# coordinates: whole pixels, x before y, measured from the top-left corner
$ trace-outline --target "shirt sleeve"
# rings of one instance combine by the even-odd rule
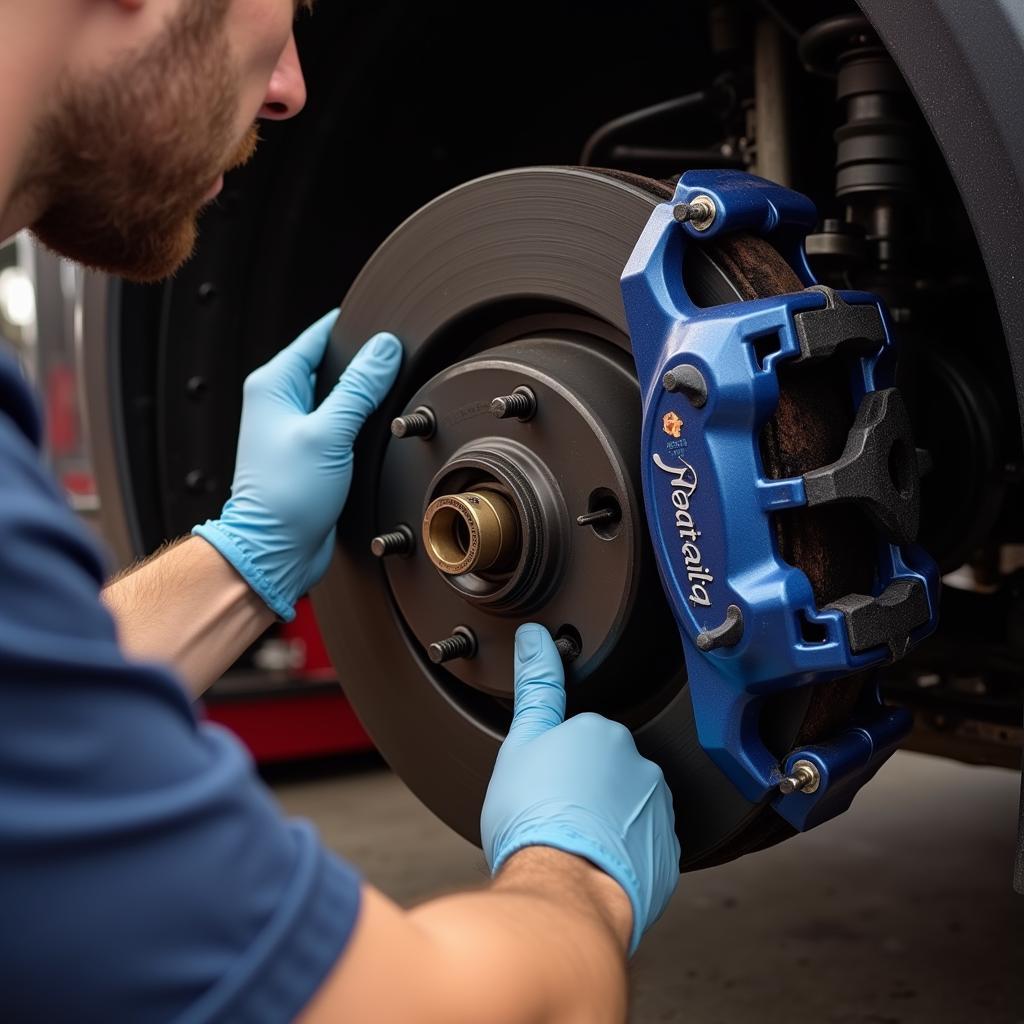
[[[0,361],[0,932],[0,998],[4,1020],[59,1022],[280,1022],[292,1019],[311,998],[345,948],[358,916],[360,881],[351,868],[322,848],[309,824],[287,821],[259,781],[245,751],[224,730],[197,721],[181,684],[160,667],[127,662],[118,649],[113,622],[99,599],[103,568],[94,544],[41,465],[22,407],[15,416],[11,376]]]

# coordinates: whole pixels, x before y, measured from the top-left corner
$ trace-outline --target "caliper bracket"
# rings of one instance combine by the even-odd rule
[[[807,197],[735,170],[685,173],[671,201],[656,207],[622,275],[623,295],[643,397],[642,473],[648,520],[661,576],[684,642],[688,679],[701,744],[748,800],[772,800],[776,811],[799,830],[844,811],[855,793],[897,746],[910,726],[906,712],[883,706],[875,690],[842,735],[790,752],[781,762],[763,744],[758,718],[766,697],[888,662],[930,633],[936,625],[938,578],[934,562],[915,544],[920,497],[918,460],[906,411],[894,383],[894,353],[888,318],[880,299],[867,293],[834,291],[815,284],[802,244],[818,215]],[[765,475],[757,439],[779,403],[778,367],[787,362],[817,361],[839,356],[848,368],[851,401],[858,411],[840,458],[799,477],[772,479]],[[875,583],[870,593],[850,594],[818,608],[807,575],[780,556],[771,514],[781,510],[841,502],[858,505],[878,533]],[[806,287],[801,292],[699,309],[686,294],[682,270],[688,245],[735,230],[768,237]],[[797,769],[815,774],[818,783],[781,794],[778,786]],[[757,343],[768,335],[778,342],[763,359]],[[707,210],[698,223],[675,210]]]

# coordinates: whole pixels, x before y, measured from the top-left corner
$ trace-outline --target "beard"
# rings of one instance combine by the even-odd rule
[[[64,81],[59,86],[52,109],[39,131],[29,170],[32,191],[40,198],[44,212],[31,227],[40,242],[62,256],[98,270],[139,282],[153,282],[171,275],[192,255],[198,235],[197,219],[219,175],[250,160],[259,139],[254,125],[240,142],[232,140],[240,93],[225,30],[225,15],[229,0],[188,0],[159,37],[142,51],[123,56],[113,67],[84,81]]]

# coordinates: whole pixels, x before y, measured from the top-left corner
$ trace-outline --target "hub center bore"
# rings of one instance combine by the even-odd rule
[[[521,532],[514,508],[503,496],[492,490],[481,488],[471,492],[443,496],[431,502],[424,515],[422,530],[425,550],[436,568],[446,575],[455,576],[470,572],[499,572],[511,568],[519,558]]]

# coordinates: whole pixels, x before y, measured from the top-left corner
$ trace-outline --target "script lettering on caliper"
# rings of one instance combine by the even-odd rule
[[[655,453],[652,458],[656,466],[673,477],[671,481],[671,500],[675,510],[674,519],[679,538],[683,541],[680,550],[684,560],[690,588],[688,599],[693,605],[708,607],[712,603],[706,586],[714,581],[714,577],[704,565],[697,539],[702,533],[696,526],[689,502],[698,489],[698,479],[696,471],[691,464],[682,460],[678,466],[672,466],[665,463],[659,454]]]

